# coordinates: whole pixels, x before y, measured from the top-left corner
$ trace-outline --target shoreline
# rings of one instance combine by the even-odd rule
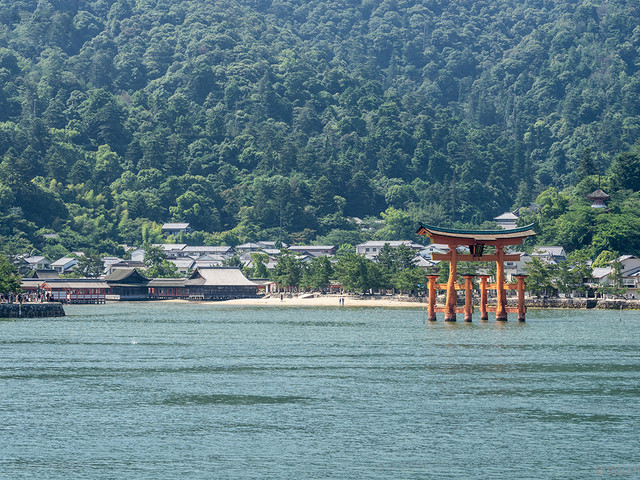
[[[214,301],[197,301],[177,299],[165,300],[159,302],[194,304],[228,306],[255,306],[278,307],[296,307],[300,306],[317,307],[377,307],[400,308],[426,308],[428,304],[416,301],[411,301],[395,300],[386,298],[374,299],[363,299],[346,295],[338,295],[334,296],[328,296],[308,297],[300,296],[286,297],[281,300],[279,297],[251,298],[237,299]],[[344,299],[344,304],[340,304],[339,299]]]
[[[381,296],[347,295],[331,294],[333,295],[304,294],[299,296],[286,296],[282,299],[278,296],[273,296],[213,301],[197,301],[181,299],[157,300],[160,302],[213,305],[238,306],[293,307],[303,306],[316,307],[370,307],[427,309],[427,297],[412,297],[396,295]],[[562,298],[553,298],[541,299],[530,297],[525,300],[526,307],[536,309],[577,309],[640,310],[640,300],[608,299]],[[340,303],[340,299],[344,299],[344,303]]]

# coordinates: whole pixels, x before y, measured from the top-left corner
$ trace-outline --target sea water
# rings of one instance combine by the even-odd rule
[[[443,478],[640,478],[640,312],[529,310],[526,322],[426,323],[423,309],[259,307],[233,307],[225,305],[139,303],[66,307],[67,318],[0,320],[0,478],[58,479],[85,478],[364,479]]]

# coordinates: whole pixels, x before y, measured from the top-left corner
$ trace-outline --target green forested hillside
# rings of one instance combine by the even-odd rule
[[[287,242],[358,240],[364,234],[348,217],[384,216],[387,222],[379,236],[407,235],[414,227],[410,219],[447,225],[461,222],[479,224],[512,207],[526,206],[550,186],[561,191],[590,175],[607,174],[614,157],[629,150],[640,136],[640,9],[635,1],[587,2],[525,1],[231,0],[0,0],[0,239],[4,247],[50,251],[96,247],[105,252],[116,252],[118,242],[136,243],[158,237],[153,222],[186,221],[202,232],[182,240],[230,243],[279,235],[281,225]],[[58,240],[44,240],[42,234],[58,232]]]

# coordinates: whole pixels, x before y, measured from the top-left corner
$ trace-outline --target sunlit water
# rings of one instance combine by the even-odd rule
[[[66,479],[71,478],[246,478],[257,479],[378,478],[575,478],[640,477],[640,312],[562,311],[529,311],[527,322],[425,324],[426,311],[418,309],[326,308],[256,308],[179,304],[122,304],[101,306],[69,306],[66,318],[0,320],[0,478]]]

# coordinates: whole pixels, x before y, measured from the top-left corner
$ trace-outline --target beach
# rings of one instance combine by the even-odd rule
[[[282,299],[277,295],[255,298],[248,298],[218,301],[200,301],[196,303],[203,304],[238,306],[291,307],[303,306],[314,307],[331,307],[402,308],[427,309],[427,297],[411,297],[404,295],[351,295],[306,293],[298,295],[284,295]],[[636,299],[632,300],[624,299],[597,299],[575,298],[545,298],[525,297],[526,308],[561,309],[575,309],[640,310],[640,301]],[[172,299],[160,301],[170,303],[193,303],[193,300]],[[509,306],[515,306],[515,298],[510,298]],[[478,306],[478,299],[474,297],[474,307]],[[439,299],[438,306],[442,306],[443,299]],[[343,298],[345,303],[340,303]]]
[[[409,297],[387,296],[366,297],[353,295],[324,295],[302,294],[295,296],[283,296],[282,300],[279,296],[270,296],[258,298],[253,298],[237,299],[211,302],[203,301],[197,302],[201,304],[208,304],[238,306],[258,306],[277,307],[288,306],[339,307],[376,307],[413,308],[426,309],[427,304],[420,302],[421,298],[414,297],[413,301],[406,300]],[[172,303],[192,303],[192,301],[186,300],[166,300],[163,302]],[[344,303],[339,302],[344,298]]]

